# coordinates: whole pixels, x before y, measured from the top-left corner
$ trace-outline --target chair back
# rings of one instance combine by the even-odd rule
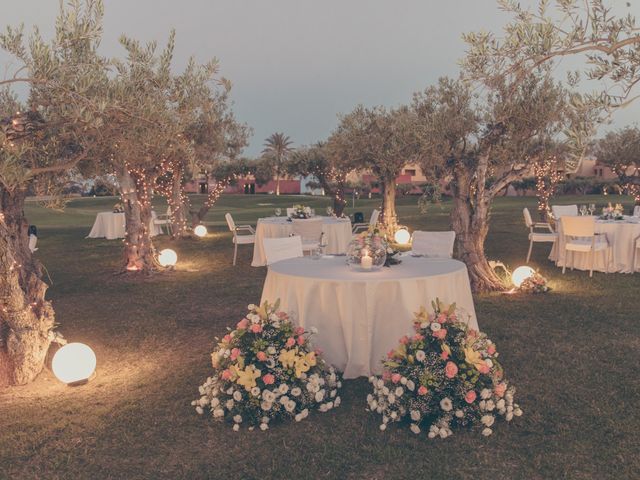
[[[452,258],[455,239],[455,231],[449,231],[429,232],[425,231],[413,231],[412,252],[419,255],[423,255],[430,258]]]
[[[374,209],[371,215],[369,223],[370,226],[374,226],[378,223],[378,219],[380,214],[380,212],[378,209]]]
[[[555,219],[557,220],[565,216],[578,216],[578,208],[575,204],[573,205],[558,205],[552,206],[552,213]]]
[[[303,257],[302,242],[301,237],[297,236],[291,236],[293,237],[271,238],[263,238],[263,245],[268,266],[276,262],[292,258]]]
[[[303,243],[315,242],[319,242],[322,234],[323,220],[321,216],[308,219],[293,219],[293,233],[301,238]]]
[[[563,233],[565,236],[574,237],[595,237],[595,217],[590,216],[578,217],[566,216],[561,219]]]
[[[289,218],[290,217],[295,213],[295,209],[293,208],[286,208],[286,214]]]
[[[354,223],[364,223],[364,214],[361,212],[355,212],[353,218]]]
[[[225,217],[229,230],[233,232],[235,236],[236,230],[236,226],[234,221],[230,213],[226,212]]]
[[[640,217],[640,205],[634,207],[633,216],[638,217]]]
[[[533,223],[531,215],[527,207],[523,209],[523,214],[526,226],[531,229],[533,225]]]

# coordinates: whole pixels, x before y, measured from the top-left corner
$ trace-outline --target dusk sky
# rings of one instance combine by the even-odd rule
[[[250,125],[255,131],[246,154],[252,156],[259,154],[265,137],[280,130],[290,136],[297,146],[325,139],[337,123],[337,114],[349,112],[356,104],[393,106],[409,101],[413,92],[423,89],[444,75],[458,75],[457,61],[464,53],[463,32],[485,29],[499,32],[507,17],[497,9],[496,0],[348,0],[271,0],[184,0],[180,2],[164,0],[105,0],[105,27],[102,51],[107,56],[123,55],[117,40],[121,32],[143,41],[156,40],[163,46],[171,27],[177,30],[176,67],[180,69],[191,54],[201,62],[217,56],[221,63],[221,74],[233,81],[234,110],[238,119]],[[59,0],[22,0],[3,10],[1,24],[39,26],[46,37],[51,34]],[[638,102],[615,116],[615,127],[634,123],[640,113]],[[640,3],[634,1],[629,9],[625,1],[615,0],[608,2],[625,13],[640,14]],[[5,66],[8,58],[0,53],[0,65]]]

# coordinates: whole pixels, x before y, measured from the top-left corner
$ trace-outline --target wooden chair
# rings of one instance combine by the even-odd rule
[[[530,229],[529,237],[530,243],[526,261],[528,263],[531,255],[534,242],[547,243],[555,243],[558,237],[557,233],[553,231],[553,229],[549,223],[543,222],[533,222],[531,215],[528,209],[524,207],[523,214],[526,226]],[[546,232],[535,231],[536,228],[543,229],[549,230]]]
[[[236,225],[230,213],[226,213],[225,216],[228,226],[233,235],[234,250],[233,263],[234,267],[236,265],[237,253],[238,245],[249,244],[255,244],[255,231],[252,226],[248,225]],[[238,232],[250,232],[247,234],[238,235]]]
[[[562,219],[562,226],[563,234],[566,238],[564,248],[565,258],[562,272],[564,275],[568,261],[567,252],[572,252],[572,270],[573,268],[575,251],[576,252],[589,254],[589,263],[590,277],[592,277],[595,252],[603,252],[606,254],[605,263],[605,272],[608,273],[610,259],[611,249],[606,235],[600,235],[595,233],[595,218],[591,216],[580,217],[564,216]]]

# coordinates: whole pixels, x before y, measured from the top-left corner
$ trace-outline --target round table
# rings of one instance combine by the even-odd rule
[[[431,301],[437,298],[446,303],[457,303],[459,318],[473,328],[478,329],[467,270],[462,262],[449,259],[432,259],[403,256],[401,264],[369,272],[350,271],[344,256],[326,256],[318,260],[307,257],[286,260],[274,263],[269,268],[260,302],[280,300],[281,309],[291,315],[293,322],[306,328],[316,327],[319,331],[313,338],[314,345],[323,350],[326,361],[345,373],[345,379],[381,373],[381,361],[389,350],[397,346],[399,339],[406,334],[412,334],[414,313],[424,306],[431,312]]]
[[[262,240],[265,238],[280,238],[289,236],[293,231],[293,223],[286,217],[269,217],[265,218],[260,218],[257,223],[252,266],[257,267],[266,265],[266,257]],[[323,221],[323,230],[327,246],[324,253],[331,254],[345,254],[352,237],[352,229],[350,220],[348,218],[322,217]]]
[[[609,272],[629,273],[633,272],[632,260],[635,241],[640,235],[640,217],[625,217],[625,220],[596,220],[595,231],[600,234],[606,234],[609,244],[612,248],[611,262],[608,269]],[[564,246],[566,241],[562,231],[562,223],[560,219],[557,226],[558,232],[558,240],[552,248],[549,259],[555,262],[557,266],[565,266],[565,255]],[[574,252],[569,257],[574,259],[573,268],[584,270],[589,270],[589,257],[587,253]],[[606,253],[598,252],[594,254],[594,270],[605,272]],[[571,260],[566,267],[572,267]]]
[[[92,228],[87,238],[98,238],[115,239],[124,238],[125,234],[125,215],[123,212],[119,213],[111,212],[99,212],[97,215]],[[159,226],[155,225],[154,221],[157,217],[155,211],[152,211],[152,218],[149,225],[151,236],[155,236],[161,234],[162,232]]]

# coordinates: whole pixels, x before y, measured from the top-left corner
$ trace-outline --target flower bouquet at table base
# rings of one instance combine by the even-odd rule
[[[294,419],[300,421],[306,418],[311,410],[327,411],[339,406],[341,401],[338,391],[341,386],[341,379],[332,368],[327,368],[319,353],[311,349],[309,342],[310,334],[301,327],[294,326],[284,312],[278,311],[279,301],[272,305],[266,302],[261,306],[249,305],[249,313],[226,335],[221,339],[212,355],[213,373],[200,388],[200,398],[192,402],[199,414],[209,411],[215,419],[233,422],[233,430],[239,430],[241,425],[266,430],[272,419]]]
[[[538,273],[534,273],[534,274],[527,278],[523,280],[518,290],[521,292],[529,294],[540,294],[549,292],[552,289],[548,286],[548,282],[545,277]]]
[[[382,377],[372,377],[368,380],[373,386],[373,393],[367,396],[369,409],[383,416],[380,430],[385,430],[390,422],[406,422],[414,433],[427,432],[429,438],[445,438],[451,435],[455,429],[477,427],[485,437],[492,434],[495,421],[500,418],[510,421],[515,417],[523,413],[514,400],[515,388],[505,380],[495,346],[484,334],[468,328],[466,324],[459,321],[455,311],[455,305],[445,306],[437,300],[432,303],[434,312],[429,314],[424,307],[416,314],[414,322],[415,335],[401,338],[398,347],[388,353]]]

